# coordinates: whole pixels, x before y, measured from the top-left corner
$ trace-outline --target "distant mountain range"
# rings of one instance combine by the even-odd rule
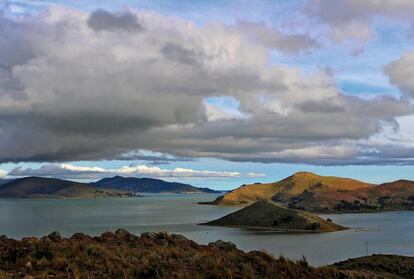
[[[329,176],[322,176],[308,172],[299,172],[278,182],[264,184],[258,183],[242,186],[218,198],[214,201],[206,204],[217,204],[230,205],[251,204],[258,200],[270,200],[281,204],[292,209],[298,209],[316,212],[359,212],[383,210],[414,210],[414,181],[400,180],[393,182],[376,185],[358,181],[353,179]]]
[[[105,178],[91,184],[97,187],[104,187],[108,188],[117,189],[139,193],[220,193],[220,191],[216,191],[208,188],[201,188],[192,186],[192,185],[174,182],[170,182],[158,179],[148,178],[141,178],[129,177],[115,176],[111,178]]]
[[[167,182],[159,179],[126,177],[116,176],[111,178],[106,178],[93,183],[80,183],[66,180],[40,177],[28,177],[16,179],[0,179],[0,198],[83,198],[106,197],[125,197],[136,196],[136,193],[220,193],[207,188],[199,188],[186,184],[171,182]]]
[[[27,177],[13,180],[0,186],[0,198],[84,198],[107,197],[121,197],[132,196],[132,194],[123,191],[108,189],[100,189],[87,184],[58,179],[38,177]]]

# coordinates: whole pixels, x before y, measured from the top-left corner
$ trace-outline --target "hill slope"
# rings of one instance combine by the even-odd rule
[[[87,184],[57,179],[37,177],[27,177],[23,178],[17,179],[0,186],[0,198],[81,198],[104,197],[120,197],[128,195],[128,193],[116,190],[98,189]]]
[[[399,180],[394,182],[386,183],[375,186],[351,190],[334,190],[323,192],[319,192],[305,191],[301,194],[284,199],[277,195],[273,196],[272,199],[277,202],[281,202],[291,208],[298,209],[302,209],[319,212],[362,212],[373,211],[396,210],[414,210],[414,182],[406,180]]]
[[[358,212],[358,211],[381,210],[414,210],[414,182],[406,180],[398,180],[398,181],[381,184],[374,187],[339,193],[334,192],[326,193],[316,196],[317,200],[324,201],[329,201],[328,204],[336,211],[353,211]],[[303,203],[307,202],[305,198],[302,202]]]
[[[228,193],[216,201],[217,204],[235,204],[252,203],[259,199],[270,199],[276,195],[278,196],[278,199],[286,199],[301,194],[305,191],[317,193],[322,192],[328,192],[334,190],[340,190],[345,191],[371,187],[374,185],[367,183],[347,178],[325,176],[321,176],[308,172],[299,172],[278,182],[263,184],[259,183],[247,185],[244,185]]]
[[[324,232],[344,230],[346,228],[336,224],[325,220],[311,213],[285,208],[268,201],[258,201],[253,204],[243,208],[235,212],[213,221],[205,223],[204,225],[253,228],[264,228],[283,231]]]
[[[192,186],[192,185],[174,182],[169,182],[162,180],[158,179],[146,178],[124,177],[120,176],[116,176],[111,178],[105,178],[93,183],[94,186],[99,187],[108,187],[113,189],[117,189],[130,191],[144,193],[218,193],[218,191],[206,188],[200,188]]]
[[[237,204],[250,204],[260,199],[267,199],[284,205],[292,209],[297,209],[315,212],[361,212],[381,210],[414,210],[414,181],[400,180],[379,185],[375,185],[351,179],[318,175],[306,172],[299,172],[287,178],[275,183],[245,185],[234,190],[208,204],[234,205]]]
[[[14,179],[0,179],[0,185],[2,185],[12,181]]]
[[[377,278],[392,278],[397,279],[410,278],[414,278],[414,257],[401,256],[395,255],[370,255],[372,256],[367,256],[348,260],[336,263],[330,266],[343,270],[352,270],[362,272],[373,277],[378,276]]]

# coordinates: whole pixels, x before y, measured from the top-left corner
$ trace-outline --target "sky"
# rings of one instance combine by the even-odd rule
[[[178,1],[96,1],[44,1],[0,0],[0,177],[11,178],[34,175],[82,181],[91,181],[114,175],[158,178],[218,189],[231,189],[245,183],[277,181],[297,171],[310,171],[323,175],[345,176],[376,183],[404,178],[414,180],[414,79],[414,3],[410,0],[380,0]]]

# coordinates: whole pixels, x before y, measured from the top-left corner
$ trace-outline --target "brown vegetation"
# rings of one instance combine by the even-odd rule
[[[334,264],[333,266],[341,269],[362,271],[368,274],[374,274],[379,277],[386,278],[414,278],[414,258],[410,257],[393,255],[374,255],[370,256],[362,257],[354,259],[351,259]]]
[[[308,265],[306,260],[294,261],[288,260],[282,257],[275,258],[264,252],[254,251],[246,253],[238,249],[231,242],[218,241],[205,245],[200,245],[179,235],[160,233],[146,233],[136,236],[124,230],[118,230],[114,233],[107,232],[98,237],[93,237],[79,233],[69,238],[63,238],[56,232],[39,239],[33,237],[25,238],[20,241],[10,239],[4,236],[0,237],[0,278],[22,278],[27,275],[37,278],[308,278],[371,278],[363,271],[341,270],[335,267],[327,267],[315,268]]]

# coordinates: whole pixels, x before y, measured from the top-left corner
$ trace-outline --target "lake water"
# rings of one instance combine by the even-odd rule
[[[271,232],[262,232],[243,229],[200,226],[196,224],[218,218],[239,209],[235,207],[205,206],[195,205],[199,201],[210,201],[218,195],[202,194],[178,195],[148,195],[143,198],[120,199],[38,200],[0,200],[0,233],[18,239],[25,236],[42,236],[57,230],[67,237],[76,232],[82,232],[94,235],[98,235],[105,231],[123,228],[137,234],[149,231],[164,231],[181,234],[199,243],[205,244],[220,239],[233,242],[241,249],[246,251],[253,250],[264,250],[276,256],[281,255],[291,258],[300,258],[304,255],[313,266],[327,264],[353,257],[363,256],[366,252],[366,241],[368,241],[368,253],[380,253],[410,255],[414,255],[414,212],[396,212],[360,214],[324,215],[324,219],[330,217],[334,222],[352,228],[346,231],[316,234],[286,234]]]

